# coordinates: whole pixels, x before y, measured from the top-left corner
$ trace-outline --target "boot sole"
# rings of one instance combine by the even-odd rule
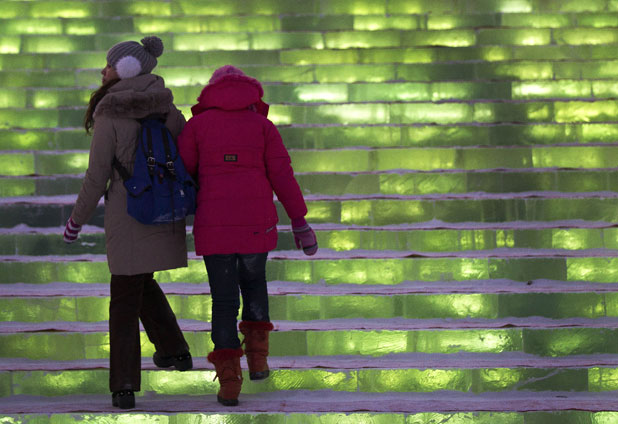
[[[181,371],[186,371],[192,369],[193,365],[192,358],[190,357],[180,361],[178,361],[174,358],[168,359],[158,358],[156,361],[153,356],[153,361],[156,366],[160,368],[169,368],[173,366],[176,370]]]
[[[250,380],[255,381],[263,380],[269,377],[269,370],[267,370],[260,372],[250,373],[249,378],[250,376]]]
[[[112,405],[121,409],[131,409],[135,408],[135,397],[133,396],[122,396],[124,397],[120,397],[112,398]]]
[[[219,396],[217,396],[217,401],[223,405],[226,406],[237,406],[239,402],[238,399],[225,399]]]

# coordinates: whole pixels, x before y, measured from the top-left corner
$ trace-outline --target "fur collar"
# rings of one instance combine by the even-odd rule
[[[146,74],[120,81],[110,88],[108,94],[104,96],[95,109],[95,116],[103,116],[113,118],[122,118],[139,119],[152,114],[165,114],[170,111],[173,100],[172,92],[168,89],[164,87],[163,79],[153,74]]]

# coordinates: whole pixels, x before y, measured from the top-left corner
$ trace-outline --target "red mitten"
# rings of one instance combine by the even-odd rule
[[[66,225],[63,237],[64,242],[68,244],[75,242],[82,227],[81,225],[77,225],[70,217]]]

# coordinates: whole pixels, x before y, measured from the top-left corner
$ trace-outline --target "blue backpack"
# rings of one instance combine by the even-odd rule
[[[171,134],[165,125],[165,117],[155,116],[149,116],[139,121],[141,125],[140,135],[135,155],[133,174],[131,176],[114,156],[113,165],[118,171],[122,178],[127,192],[127,213],[143,224],[162,224],[182,220],[187,216],[195,213],[197,185],[187,172],[177,150],[176,144]]]

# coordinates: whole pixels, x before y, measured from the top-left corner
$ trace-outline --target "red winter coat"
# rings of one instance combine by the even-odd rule
[[[205,87],[192,110],[193,114],[178,139],[179,151],[189,174],[198,176],[199,189],[193,230],[197,255],[203,255],[239,253],[243,254],[268,252],[276,247],[278,218],[273,199],[273,190],[291,219],[305,217],[307,210],[303,196],[293,173],[290,157],[274,124],[266,118],[267,106],[261,100],[263,90],[258,80],[242,75],[226,75]],[[262,114],[248,108],[253,104]]]

